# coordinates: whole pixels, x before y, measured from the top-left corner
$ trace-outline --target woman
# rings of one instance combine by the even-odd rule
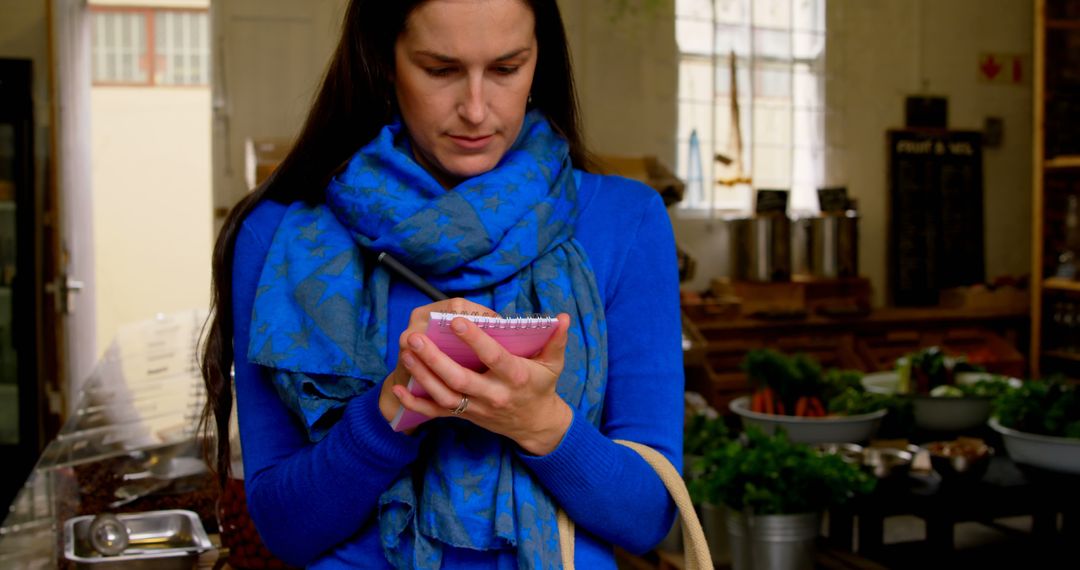
[[[560,566],[555,510],[562,507],[577,525],[576,561],[579,568],[615,568],[612,545],[645,552],[664,536],[676,512],[658,476],[637,454],[612,440],[644,442],[680,465],[683,389],[674,243],[665,210],[657,193],[634,181],[587,173],[565,36],[555,0],[353,0],[346,13],[342,36],[307,122],[292,151],[270,181],[232,211],[214,251],[215,312],[202,366],[218,433],[226,433],[233,397],[224,373],[234,363],[248,508],[266,545],[287,563],[318,568],[544,568]],[[454,329],[489,367],[474,373],[449,360],[424,334],[430,311],[492,311],[560,314],[553,340],[534,358],[512,357],[467,319],[455,318]],[[377,253],[389,253],[456,298],[432,303],[419,290],[375,262]],[[388,422],[402,406],[436,418],[411,433],[394,432]],[[428,391],[430,399],[413,397],[404,387],[410,376]],[[219,438],[218,465],[228,465],[228,438]]]

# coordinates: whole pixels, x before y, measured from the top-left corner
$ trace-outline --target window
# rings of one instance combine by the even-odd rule
[[[93,7],[92,46],[93,81],[95,85],[170,86],[205,86],[210,83],[209,17],[206,10]]]
[[[752,204],[752,188],[790,189],[789,208],[793,211],[817,211],[816,188],[825,185],[825,0],[676,0],[676,36],[679,48],[678,170],[688,181],[687,193],[680,206],[684,210],[707,211],[717,209],[748,211]],[[714,159],[720,154],[730,165]]]

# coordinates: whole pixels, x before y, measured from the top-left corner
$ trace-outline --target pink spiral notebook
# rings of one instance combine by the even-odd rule
[[[512,354],[523,357],[531,357],[538,353],[552,336],[557,327],[557,319],[553,317],[535,316],[487,316],[468,314],[432,312],[426,334],[442,351],[462,366],[478,371],[483,370],[484,365],[469,346],[454,334],[450,327],[451,320],[459,316],[474,322]],[[397,432],[414,428],[430,418],[422,414],[406,409],[402,406],[389,425]],[[419,397],[428,397],[427,392],[411,378],[407,386],[411,393]]]

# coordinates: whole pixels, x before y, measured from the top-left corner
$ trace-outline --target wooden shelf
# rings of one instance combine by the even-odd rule
[[[1046,112],[1062,99],[1072,100],[1078,93],[1078,88],[1057,69],[1062,65],[1075,65],[1069,59],[1069,53],[1076,35],[1080,35],[1080,18],[1074,17],[1071,10],[1054,10],[1056,0],[1033,0],[1034,43],[1032,77],[1034,122],[1032,135],[1033,159],[1032,203],[1032,275],[1038,278],[1046,269],[1048,243],[1058,238],[1047,225],[1059,212],[1052,212],[1050,208],[1060,208],[1057,202],[1062,186],[1073,186],[1080,171],[1080,152],[1070,152],[1064,147],[1047,147],[1047,130],[1066,136],[1060,140],[1074,140],[1080,129],[1076,123],[1056,121]],[[1055,334],[1054,326],[1046,319],[1049,306],[1062,298],[1073,299],[1080,296],[1080,281],[1057,278],[1044,278],[1037,283],[1040,293],[1031,297],[1029,349],[1030,376],[1035,378],[1064,369],[1075,369],[1080,361],[1080,354],[1053,349],[1053,342],[1045,342]],[[1048,191],[1055,195],[1047,197]]]
[[[1063,155],[1044,160],[1044,167],[1047,169],[1073,169],[1080,168],[1080,155]]]
[[[1080,352],[1074,352],[1055,350],[1049,350],[1042,353],[1044,357],[1046,357],[1076,362],[1080,362]]]
[[[1045,25],[1046,28],[1052,30],[1080,30],[1080,20],[1072,19],[1047,19]]]
[[[1057,277],[1052,277],[1044,280],[1043,287],[1045,289],[1057,291],[1067,291],[1080,293],[1080,281]]]

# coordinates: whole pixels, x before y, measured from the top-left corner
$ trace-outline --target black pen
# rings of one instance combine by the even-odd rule
[[[424,279],[402,264],[386,252],[382,252],[377,256],[377,261],[382,264],[425,294],[434,301],[448,300],[448,296],[436,288]]]

